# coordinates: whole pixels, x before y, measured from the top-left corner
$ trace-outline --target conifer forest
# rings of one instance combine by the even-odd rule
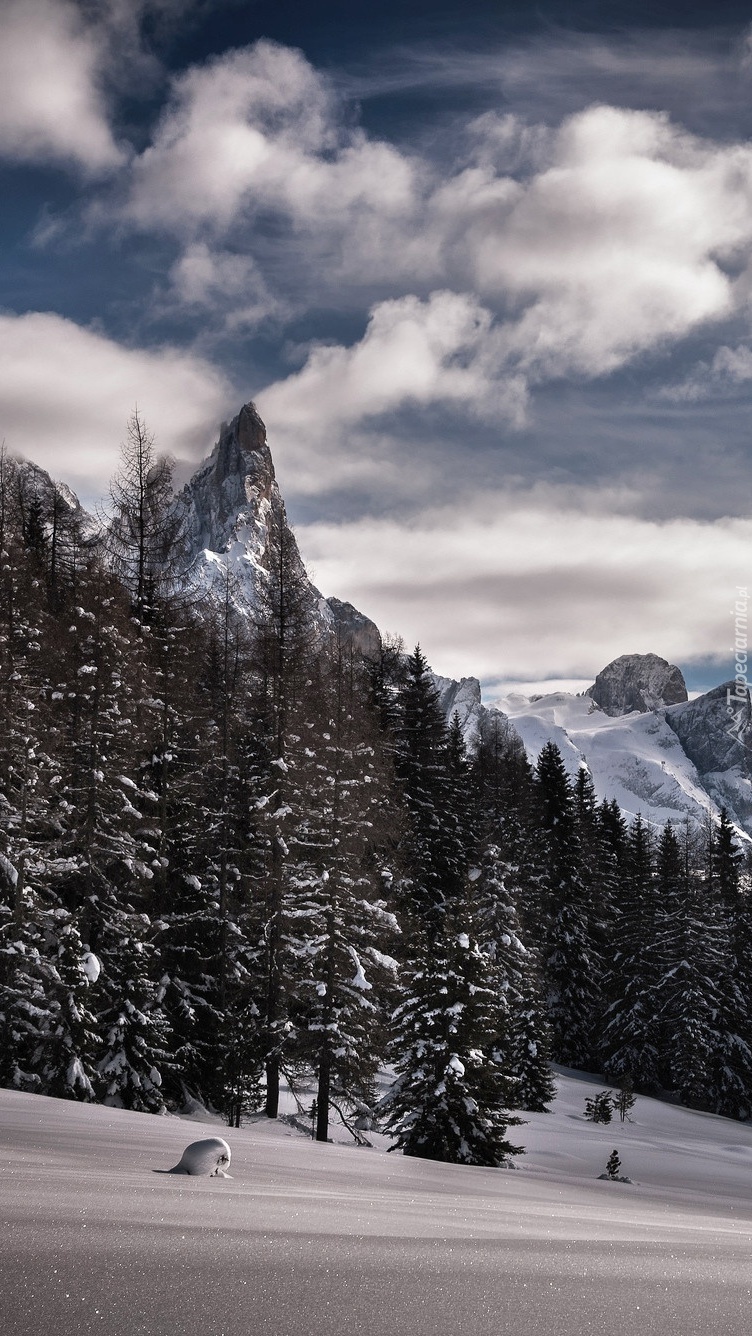
[[[134,415],[106,515],[94,524],[65,491],[41,484],[36,471],[4,454],[0,460],[0,1085],[153,1113],[198,1101],[234,1126],[253,1112],[277,1117],[281,1085],[315,1094],[314,1135],[325,1141],[334,1109],[359,1140],[372,1126],[390,1132],[404,1154],[475,1165],[504,1165],[516,1152],[508,1132],[525,1110],[545,1110],[555,1095],[550,1063],[601,1073],[616,1088],[670,1096],[690,1106],[745,1120],[752,1114],[752,922],[747,865],[725,811],[705,828],[626,822],[615,802],[597,802],[585,767],[573,783],[553,742],[545,745],[534,768],[503,715],[488,715],[477,746],[468,752],[457,717],[446,721],[423,653],[385,641],[375,658],[322,626],[283,511],[272,526],[254,609],[240,607],[229,567],[199,591],[190,580],[169,466]],[[386,1095],[376,1076],[386,1068],[396,1076]]]

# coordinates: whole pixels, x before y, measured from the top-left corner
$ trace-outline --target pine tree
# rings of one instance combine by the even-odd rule
[[[638,1090],[655,1093],[660,1086],[660,1058],[662,1043],[656,991],[659,974],[656,939],[661,892],[653,875],[652,851],[648,832],[639,813],[628,835],[625,868],[621,887],[620,914],[615,930],[611,966],[604,984],[604,1010],[600,1051],[604,1073],[610,1081],[621,1084],[629,1079]]]
[[[407,972],[405,1000],[398,1006],[395,1016],[396,1035],[393,1050],[398,1079],[385,1105],[387,1130],[397,1135],[394,1149],[401,1149],[404,1154],[452,1163],[495,1167],[505,1164],[521,1150],[506,1139],[507,1127],[517,1121],[503,1111],[509,1092],[496,1044],[500,1028],[498,995],[489,978],[489,960],[465,932],[460,932],[433,943],[433,952],[441,951],[441,961],[434,959],[431,971],[413,967]]]
[[[155,441],[136,408],[128,419],[126,440],[122,447],[121,466],[111,485],[112,516],[107,531],[107,546],[111,563],[130,593],[135,617],[142,623],[151,624],[158,612],[160,603],[174,595],[183,575],[183,531],[182,518],[174,498],[171,463],[165,455],[157,455]]]
[[[484,850],[477,878],[472,882],[473,918],[483,951],[488,957],[503,1014],[502,1031],[497,1037],[496,1046],[503,1059],[503,1065],[510,1082],[509,1091],[515,1107],[530,1111],[544,1111],[557,1094],[550,1064],[550,1026],[542,992],[539,960],[533,948],[525,944],[514,900],[505,885],[505,867],[498,846],[489,843]]]
[[[461,790],[469,788],[469,774],[457,750],[458,739],[455,731],[453,741],[454,753],[449,753],[450,738],[428,664],[418,646],[408,660],[406,678],[400,692],[400,711],[395,740],[395,771],[404,802],[405,818],[402,834],[402,860],[406,875],[403,882],[401,906],[409,933],[411,924],[422,926],[428,922],[439,928],[455,903],[463,896],[470,855],[467,826],[464,817],[467,799]]]
[[[310,981],[301,980],[303,997],[309,988],[304,1049],[310,1051],[317,1074],[316,1140],[327,1140],[331,1103],[335,1103],[342,1117],[348,1106],[365,1114],[374,1102],[375,1077],[385,1054],[386,1022],[385,1007],[391,996],[396,965],[387,952],[398,925],[384,903],[385,845],[393,808],[389,796],[389,770],[379,738],[378,722],[369,704],[367,678],[350,645],[341,642],[334,646],[317,691],[311,694],[306,705],[310,716],[301,730],[306,744],[294,772],[301,790],[300,815],[289,831],[293,881],[312,910],[305,953],[311,966]]]
[[[713,1023],[719,1004],[717,985],[717,923],[704,905],[692,864],[692,850],[686,845],[682,850],[671,825],[667,822],[658,845],[656,865],[660,902],[656,928],[656,952],[659,968],[655,994],[662,1035],[662,1085],[678,1093],[683,1103],[707,1107],[714,1043]]]
[[[41,1077],[44,1094],[86,1102],[96,1101],[96,1064],[101,1042],[89,994],[97,987],[99,965],[84,946],[74,920],[63,913],[58,918],[55,941],[50,944],[45,970],[47,1009],[40,1035],[38,1050],[33,1059],[34,1068]]]
[[[260,726],[256,805],[265,860],[261,934],[263,984],[258,1003],[266,1086],[266,1116],[277,1117],[283,1056],[294,1037],[288,985],[297,975],[299,958],[296,921],[298,890],[290,882],[288,827],[297,810],[291,802],[291,746],[303,741],[292,726],[293,714],[303,701],[319,645],[309,583],[281,502],[271,507],[268,519],[268,542],[264,557],[264,579],[258,594],[255,633],[256,675],[256,717]]]
[[[545,950],[545,967],[549,990],[554,1054],[558,1061],[576,1067],[590,1067],[595,1045],[594,1024],[599,1002],[600,964],[592,937],[588,911],[588,897],[581,866],[582,856],[575,820],[572,791],[559,750],[554,743],[547,743],[541,751],[536,768],[536,790],[544,842],[544,884],[546,892],[548,929]]]
[[[152,976],[154,949],[143,933],[147,924],[131,915],[125,923],[120,921],[121,916],[115,915],[103,934],[103,950],[107,964],[103,982],[104,998],[99,1007],[99,1024],[102,1043],[97,1065],[96,1085],[98,1096],[104,1104],[143,1112],[160,1113],[164,1111],[163,1074],[172,1065],[169,1053],[170,1037],[167,1022],[160,1005],[160,991]]]
[[[403,838],[400,842],[401,876],[399,895],[405,933],[403,977],[406,999],[395,1009],[391,1052],[399,1078],[387,1103],[389,1128],[397,1133],[397,1145],[406,1153],[463,1163],[501,1164],[512,1151],[504,1136],[510,1118],[502,1111],[510,1090],[503,1066],[506,1020],[505,1005],[489,955],[478,949],[467,892],[470,858],[476,838],[468,816],[472,810],[470,777],[457,727],[448,732],[426,660],[418,647],[407,661],[395,741],[396,771],[405,811]]]
[[[750,986],[750,966],[752,962],[752,923],[750,919],[748,899],[742,892],[742,860],[726,808],[722,806],[717,829],[714,825],[709,832],[706,892],[709,912],[714,913],[717,933],[721,938],[722,957],[717,971],[718,1007],[714,1020],[714,1036],[708,1091],[708,1103],[715,1113],[746,1120],[752,1117],[752,992]]]

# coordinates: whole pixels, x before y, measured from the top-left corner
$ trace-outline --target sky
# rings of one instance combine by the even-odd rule
[[[106,494],[134,405],[185,479],[216,442],[218,426],[252,398],[264,419],[282,491],[311,575],[324,593],[351,601],[386,631],[420,645],[439,674],[480,677],[489,698],[515,683],[584,685],[620,654],[654,652],[681,666],[694,691],[733,677],[734,609],[752,583],[751,432],[752,336],[752,10],[740,3],[503,3],[499,0],[392,0],[367,6],[330,0],[0,0],[0,440],[72,486],[88,505]]]

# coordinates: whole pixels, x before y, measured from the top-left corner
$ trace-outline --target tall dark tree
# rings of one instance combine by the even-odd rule
[[[503,1111],[509,1100],[510,1089],[497,1044],[501,1026],[499,994],[492,981],[488,958],[467,934],[461,932],[434,939],[430,968],[412,968],[408,975],[405,999],[396,1010],[394,1056],[398,1079],[385,1105],[387,1129],[396,1135],[395,1147],[407,1155],[453,1163],[496,1167],[507,1163],[520,1149],[507,1141],[507,1128],[516,1121]]]
[[[258,1007],[261,1019],[261,1041],[265,1072],[267,1117],[278,1116],[282,1056],[292,1037],[293,1027],[289,1012],[286,979],[296,973],[297,949],[294,919],[296,895],[291,885],[288,828],[295,811],[290,774],[292,716],[304,698],[317,651],[319,634],[309,583],[281,502],[272,505],[268,517],[268,540],[264,558],[264,576],[258,595],[255,630],[256,652],[256,715],[259,726],[258,796],[257,801],[265,859],[263,919],[261,938],[264,984]]]
[[[714,1019],[718,1012],[718,924],[703,895],[699,877],[693,872],[692,851],[685,839],[683,848],[668,822],[659,841],[656,860],[656,876],[660,897],[656,928],[656,955],[659,968],[655,994],[662,1035],[662,1086],[676,1091],[683,1103],[702,1107],[706,1104],[714,1044]]]
[[[654,1093],[659,1087],[661,1039],[656,993],[659,970],[656,948],[656,937],[661,894],[654,878],[651,838],[639,813],[628,834],[624,870],[620,891],[620,912],[611,946],[611,963],[604,982],[603,1015],[600,1051],[603,1070],[610,1081],[620,1085],[630,1081],[637,1090]]]
[[[349,1108],[367,1116],[373,1105],[376,1073],[385,1059],[387,1009],[394,993],[396,964],[389,953],[399,928],[383,897],[392,872],[386,861],[397,815],[390,794],[390,771],[363,667],[349,643],[340,639],[332,648],[315,693],[311,693],[303,738],[306,744],[293,773],[301,788],[300,814],[292,825],[290,842],[295,882],[313,909],[306,954],[311,966],[306,1006],[306,1036],[301,1047],[310,1053],[317,1079],[315,1138],[326,1141],[332,1102],[344,1118]]]
[[[575,817],[573,793],[560,752],[554,743],[547,743],[541,751],[535,771],[538,816],[542,829],[543,883],[547,908],[547,931],[544,952],[544,963],[549,992],[554,1054],[558,1061],[578,1067],[591,1065],[595,1045],[594,1027],[599,1001],[600,963],[591,930],[588,894],[582,871],[582,854]]]

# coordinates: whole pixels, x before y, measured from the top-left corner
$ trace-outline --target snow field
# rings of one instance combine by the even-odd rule
[[[373,1149],[355,1148],[337,1128],[334,1145],[317,1145],[283,1122],[256,1121],[239,1130],[0,1091],[0,1201],[3,1233],[0,1266],[6,1336],[74,1336],[93,1331],[121,1336],[350,1336],[575,1336],[608,1331],[627,1322],[639,1336],[748,1336],[752,1308],[752,1128],[638,1097],[632,1124],[593,1125],[583,1120],[584,1100],[597,1087],[591,1078],[563,1074],[552,1113],[533,1115],[512,1134],[528,1151],[510,1170],[468,1169],[386,1154],[386,1138],[374,1137]],[[232,1180],[152,1174],[175,1163],[193,1138],[222,1130],[232,1149]],[[614,1146],[634,1186],[598,1181]]]

